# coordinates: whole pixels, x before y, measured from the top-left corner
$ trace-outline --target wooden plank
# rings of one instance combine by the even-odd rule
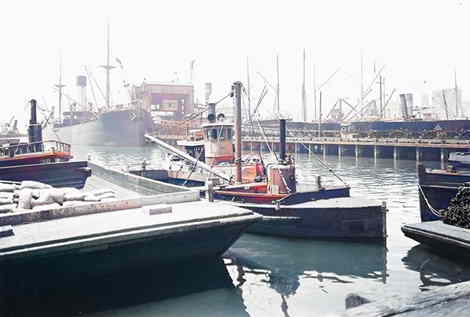
[[[470,298],[470,282],[463,282],[416,294],[415,296],[405,298],[399,295],[386,296],[385,298],[350,309],[340,316],[347,317],[390,317],[394,316],[405,317],[417,316],[436,317],[460,317],[468,315],[468,301]],[[356,294],[351,294],[348,296],[359,296]],[[364,298],[366,301],[370,299]]]
[[[454,240],[463,242],[470,246],[470,230],[468,229],[446,224],[439,220],[435,221],[431,221],[414,224],[409,224],[404,226],[404,230],[408,229],[419,232],[431,234],[437,236],[449,238]]]

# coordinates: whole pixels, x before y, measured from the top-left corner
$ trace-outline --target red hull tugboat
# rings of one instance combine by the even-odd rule
[[[25,180],[32,180],[42,182],[57,187],[71,187],[82,188],[85,184],[86,180],[91,174],[86,161],[69,162],[73,157],[71,153],[71,146],[66,143],[51,140],[45,141],[42,140],[42,124],[37,121],[36,100],[32,99],[30,102],[31,106],[31,117],[28,132],[29,143],[3,144],[0,148],[0,180],[17,182]]]
[[[146,135],[147,140],[158,144],[173,154],[191,162],[191,171],[171,170],[153,170],[149,169],[135,170],[130,172],[149,178],[178,185],[195,186],[211,199],[230,202],[234,205],[249,209],[262,215],[264,220],[249,227],[248,232],[287,237],[329,239],[380,241],[386,238],[386,209],[383,203],[359,197],[350,197],[349,185],[330,187],[323,186],[318,176],[316,189],[298,192],[294,160],[286,155],[286,120],[280,120],[280,152],[276,163],[265,166],[261,158],[248,172],[247,167],[242,164],[241,147],[241,82],[236,82],[232,88],[236,107],[235,134],[235,154],[228,173],[224,173],[224,167],[218,167],[201,162],[197,159],[198,155],[192,156],[177,149],[152,136]],[[227,124],[222,125],[211,122],[202,126],[204,139],[199,153],[217,153],[217,156],[224,156],[233,149],[231,138],[232,133],[222,129],[229,129]],[[210,108],[208,119],[215,117]],[[210,190],[214,180],[219,183]],[[204,169],[206,173],[198,172]],[[235,174],[229,174],[235,169]]]

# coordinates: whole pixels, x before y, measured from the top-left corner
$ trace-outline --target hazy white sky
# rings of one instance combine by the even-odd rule
[[[307,71],[308,105],[311,109],[313,63],[317,65],[318,82],[322,82],[340,66],[340,71],[324,89],[325,105],[332,104],[339,97],[358,98],[360,87],[360,51],[364,53],[365,85],[372,79],[374,62],[379,67],[385,64],[386,90],[397,88],[399,92],[416,92],[432,88],[453,86],[453,69],[457,68],[458,82],[467,97],[467,87],[470,83],[470,48],[466,34],[470,30],[469,5],[465,0],[422,1],[386,0],[355,1],[345,0],[305,1],[176,1],[25,1],[17,0],[2,3],[0,11],[0,28],[2,44],[0,52],[0,81],[2,89],[2,121],[8,120],[12,114],[26,121],[25,103],[32,97],[51,106],[57,104],[57,95],[52,87],[58,80],[59,52],[62,50],[64,83],[68,85],[66,92],[76,98],[75,76],[84,73],[83,66],[88,65],[104,88],[104,71],[97,66],[105,62],[105,42],[106,20],[110,21],[112,56],[123,60],[125,71],[113,70],[112,88],[117,102],[123,76],[133,83],[141,83],[144,78],[150,81],[169,81],[175,78],[175,71],[182,83],[188,80],[189,64],[192,59],[196,60],[194,74],[196,93],[203,100],[203,82],[213,82],[214,99],[225,94],[234,80],[246,80],[246,56],[250,58],[254,96],[258,94],[263,85],[262,80],[255,72],[260,72],[274,82],[275,74],[275,53],[280,54],[281,110],[298,116],[300,112],[301,62],[302,48],[307,49]],[[272,93],[263,104],[264,112],[272,110]],[[309,119],[313,115],[309,108]]]

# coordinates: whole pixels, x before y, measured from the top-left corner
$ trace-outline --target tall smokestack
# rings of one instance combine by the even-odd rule
[[[80,75],[76,77],[76,82],[78,93],[78,97],[77,99],[80,105],[80,110],[82,111],[86,111],[87,109],[87,90],[86,92],[87,86],[87,77],[82,75]]]
[[[216,120],[216,104],[214,103],[208,103],[208,113],[207,118],[210,123],[214,123]]]
[[[37,121],[37,103],[35,99],[31,99],[30,101],[31,109],[31,113],[30,122],[28,130],[29,143],[43,142],[42,141],[42,129],[41,125]],[[39,149],[39,147],[36,148]]]
[[[30,102],[31,107],[30,108],[30,125],[34,125],[37,124],[37,102],[35,99],[31,99]]]
[[[279,159],[281,162],[285,162],[286,158],[286,119],[280,119],[279,123],[280,125],[280,148]]]

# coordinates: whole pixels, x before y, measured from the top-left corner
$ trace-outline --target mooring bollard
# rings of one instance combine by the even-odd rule
[[[317,189],[319,190],[323,189],[322,184],[321,177],[322,176],[318,175],[315,177]]]
[[[212,180],[208,180],[207,183],[207,192],[208,196],[207,198],[209,202],[213,202],[214,200],[214,184]]]

